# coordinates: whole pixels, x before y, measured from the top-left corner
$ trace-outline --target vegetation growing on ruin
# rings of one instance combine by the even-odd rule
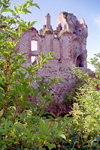
[[[69,149],[67,150],[99,149],[100,147],[100,54],[96,55],[92,60],[91,58],[91,63],[95,66],[96,70],[95,76],[94,78],[82,72],[75,67],[74,72],[78,79],[78,83],[75,85],[78,85],[79,81],[86,81],[82,86],[78,86],[78,89],[72,92],[77,94],[71,96],[76,97],[73,106],[72,111],[68,114],[63,117],[62,118],[59,114],[55,114],[49,111],[47,116],[46,109],[49,109],[50,104],[50,100],[53,99],[53,93],[50,93],[49,88],[54,84],[58,84],[59,77],[55,79],[50,79],[50,82],[45,82],[46,85],[42,84],[42,80],[40,77],[36,77],[35,74],[39,69],[42,69],[42,65],[52,59],[52,55],[55,53],[50,53],[45,56],[42,52],[40,55],[41,58],[39,64],[31,65],[27,68],[23,66],[23,65],[26,60],[25,56],[24,58],[25,53],[18,54],[16,45],[21,37],[20,36],[23,30],[26,32],[33,26],[35,22],[30,22],[26,23],[21,17],[20,19],[20,14],[25,14],[30,13],[29,8],[31,6],[35,6],[38,8],[40,7],[31,0],[27,0],[23,5],[19,7],[16,3],[14,7],[15,10],[10,9],[10,0],[0,0],[0,36],[0,93],[0,149],[3,150],[64,150]],[[12,17],[7,16],[3,16],[3,12],[10,12],[12,13]],[[31,84],[34,82],[38,84],[38,88],[33,88]],[[16,25],[20,26],[16,32]],[[55,107],[59,107],[60,104],[55,106]],[[39,104],[37,100],[41,100]],[[70,101],[72,99],[68,98]]]
[[[53,31],[49,29],[46,29],[44,32],[44,34],[53,34]]]
[[[67,21],[68,12],[67,14],[67,12],[63,12],[63,16],[66,20]]]

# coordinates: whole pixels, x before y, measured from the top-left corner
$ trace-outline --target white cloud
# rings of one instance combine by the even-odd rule
[[[95,18],[94,21],[99,27],[100,29],[100,16],[99,16]]]

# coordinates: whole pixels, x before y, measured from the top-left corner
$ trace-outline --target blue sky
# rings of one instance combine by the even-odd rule
[[[54,30],[56,29],[57,23],[57,18],[59,13],[65,11],[69,13],[73,13],[80,22],[81,18],[84,18],[86,23],[88,27],[88,31],[87,46],[88,56],[88,60],[94,56],[92,55],[99,53],[100,51],[100,0],[34,0],[34,3],[38,3],[39,7],[40,5],[40,10],[34,7],[30,8],[32,14],[26,15],[22,15],[22,19],[23,18],[27,21],[37,21],[36,25],[35,26],[38,30],[42,28],[42,27],[45,23],[45,17],[47,13],[50,13],[51,17],[51,24]],[[17,2],[18,2],[19,5],[25,2],[23,1],[25,0],[11,0],[12,5],[13,4]]]

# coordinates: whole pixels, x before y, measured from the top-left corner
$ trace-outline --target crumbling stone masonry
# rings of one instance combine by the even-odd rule
[[[87,64],[86,63],[87,57],[86,42],[88,34],[88,29],[86,24],[85,23],[84,19],[83,19],[79,22],[76,17],[72,14],[66,12],[62,12],[58,15],[57,22],[57,26],[56,30],[53,30],[51,24],[51,18],[48,12],[47,16],[46,14],[45,20],[45,24],[42,29],[38,32],[34,27],[30,28],[28,32],[22,37],[17,45],[18,49],[18,52],[27,52],[27,60],[26,66],[31,63],[36,63],[35,56],[39,61],[38,54],[42,52],[46,54],[51,51],[51,52],[54,51],[55,53],[52,60],[47,64],[43,66],[46,67],[38,72],[39,76],[43,77],[46,79],[49,77],[53,78],[62,75],[61,80],[65,82],[65,84],[61,84],[57,85],[54,89],[54,86],[52,90],[54,93],[55,100],[59,102],[63,101],[63,96],[66,90],[72,88],[74,83],[74,79],[73,81],[74,76],[73,71],[69,68],[76,66],[76,67],[80,67],[87,68]]]

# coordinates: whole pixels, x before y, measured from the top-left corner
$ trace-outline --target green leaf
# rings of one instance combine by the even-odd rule
[[[43,104],[45,101],[45,99],[43,97],[39,97],[39,98]]]
[[[26,13],[30,13],[32,12],[27,9],[23,9],[23,13],[28,14]]]
[[[47,143],[44,145],[47,146],[49,149],[50,150],[57,147],[56,146],[55,144]]]
[[[9,44],[12,48],[13,46],[13,45],[10,41]]]
[[[36,6],[39,10],[40,8],[37,3],[34,3],[30,6]]]
[[[22,22],[24,22],[24,19],[21,19]]]
[[[7,12],[11,12],[12,9],[10,8],[5,8],[3,7],[1,11],[1,13]]]
[[[0,112],[0,117],[4,116],[3,115],[4,110],[2,109]]]
[[[14,17],[16,14],[10,7],[9,9],[9,10],[12,14]]]
[[[41,118],[40,121],[39,128],[40,126],[41,130],[44,130],[45,132],[45,125],[46,125],[44,120]]]
[[[63,134],[62,134],[59,136],[66,140],[66,136]]]
[[[37,21],[33,21],[31,24],[32,27],[35,23],[36,24]]]
[[[24,22],[19,22],[20,27],[21,26],[25,26]]]
[[[19,26],[18,31],[18,37],[20,37],[21,32],[21,28]]]
[[[16,12],[19,14],[19,8],[16,6],[14,6]]]
[[[16,45],[18,43],[19,39],[18,39],[14,41],[13,44]]]
[[[57,129],[58,125],[58,122],[55,122],[55,126]]]

